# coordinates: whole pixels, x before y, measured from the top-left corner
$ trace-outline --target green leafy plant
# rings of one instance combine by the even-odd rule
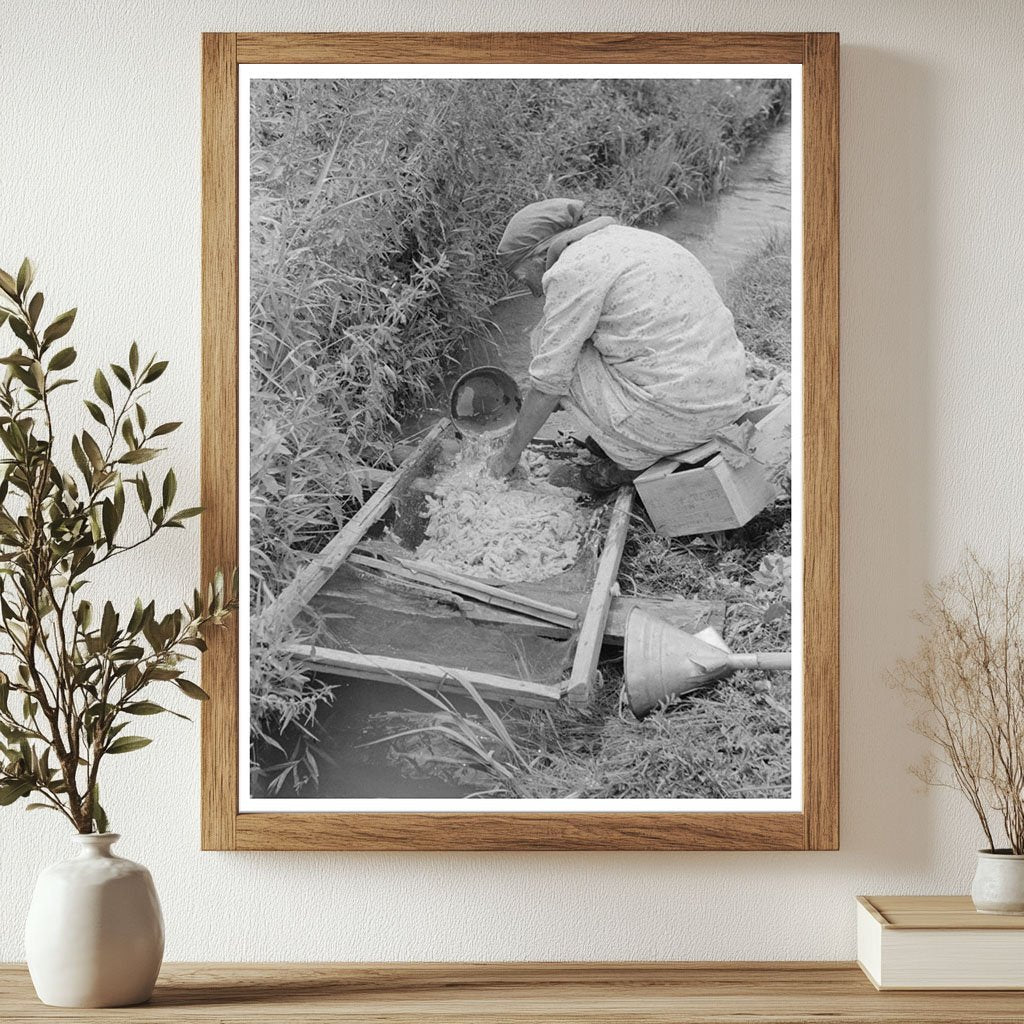
[[[142,467],[160,455],[159,440],[177,429],[179,422],[149,424],[141,402],[168,362],[142,358],[133,343],[125,363],[96,370],[85,408],[98,427],[70,434],[70,460],[55,429],[51,396],[77,380],[67,375],[77,360],[75,348],[60,343],[72,329],[77,310],[68,310],[42,328],[43,293],[32,290],[34,270],[26,258],[16,276],[0,271],[0,328],[8,324],[18,345],[0,361],[5,370],[0,389],[0,664],[14,671],[0,673],[0,806],[26,799],[29,809],[50,808],[66,816],[80,833],[108,831],[108,821],[99,799],[99,771],[105,757],[138,750],[152,741],[129,730],[133,720],[164,713],[186,717],[149,698],[158,687],[172,687],[198,701],[208,694],[184,676],[197,651],[205,650],[204,628],[223,624],[233,609],[237,580],[227,587],[222,573],[181,607],[159,616],[153,601],[138,599],[130,613],[120,613],[111,601],[95,604],[87,598],[90,574],[202,512],[198,507],[175,508],[176,478],[171,468],[156,487]]]

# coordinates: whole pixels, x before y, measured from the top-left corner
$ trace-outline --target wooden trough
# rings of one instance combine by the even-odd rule
[[[622,643],[627,614],[636,606],[691,631],[707,624],[721,624],[721,606],[678,599],[617,598],[612,595],[628,530],[634,493],[631,486],[624,487],[595,514],[595,524],[574,567],[539,583],[503,584],[454,573],[415,560],[414,551],[393,539],[403,525],[414,530],[435,465],[444,457],[450,422],[444,419],[432,428],[397,470],[383,478],[363,507],[261,615],[260,629],[276,636],[295,625],[302,634],[315,633],[316,643],[292,643],[285,647],[318,671],[385,683],[409,681],[425,688],[459,690],[464,679],[488,699],[546,706],[562,699],[584,704],[590,697],[603,642]],[[393,529],[384,537],[382,527],[386,521]]]

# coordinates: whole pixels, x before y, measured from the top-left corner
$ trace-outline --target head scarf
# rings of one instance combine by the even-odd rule
[[[591,232],[614,223],[614,217],[600,217],[583,221],[584,203],[579,200],[555,198],[529,204],[511,218],[497,249],[498,260],[507,271],[525,259],[544,252],[546,269],[550,268],[568,245]]]

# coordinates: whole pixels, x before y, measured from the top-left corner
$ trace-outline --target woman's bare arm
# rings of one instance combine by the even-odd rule
[[[559,404],[561,396],[547,394],[530,388],[526,393],[517,421],[505,445],[488,462],[488,469],[495,476],[501,478],[509,476],[515,469],[524,450]]]

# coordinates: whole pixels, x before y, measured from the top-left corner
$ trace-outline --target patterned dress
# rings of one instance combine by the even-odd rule
[[[611,224],[571,244],[543,277],[544,315],[531,336],[530,384],[541,393],[564,396],[584,429],[616,463],[628,469],[641,470],[663,456],[697,447],[743,412],[745,356],[734,330],[732,313],[723,304],[706,269],[689,251],[671,240],[648,231]]]

